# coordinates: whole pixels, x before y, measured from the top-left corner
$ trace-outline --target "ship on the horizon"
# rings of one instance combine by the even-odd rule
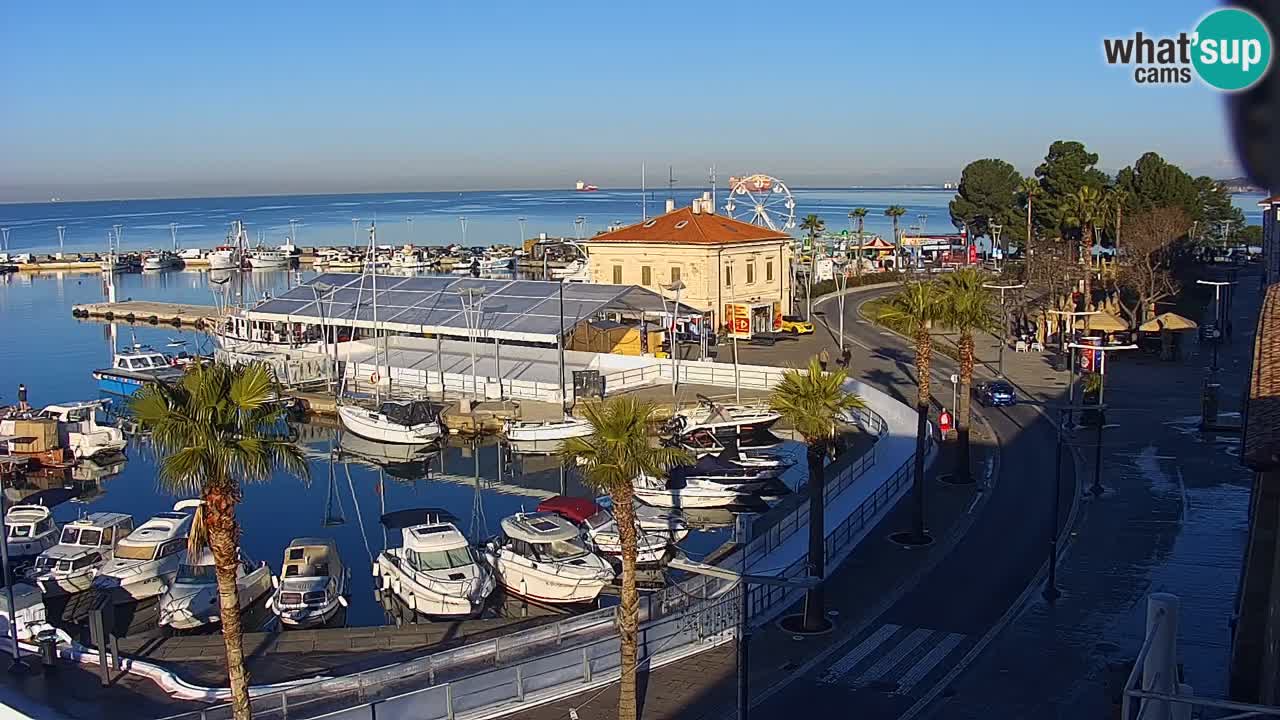
[[[594,192],[600,190],[596,185],[588,184],[584,181],[580,180],[576,182],[575,190],[579,192]]]

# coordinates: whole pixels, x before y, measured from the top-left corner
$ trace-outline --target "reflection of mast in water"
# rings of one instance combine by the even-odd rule
[[[329,479],[326,497],[324,520],[321,524],[325,527],[333,527],[345,524],[345,518],[336,484],[336,475],[335,464],[339,454],[331,443],[329,466]]]
[[[350,463],[344,461],[344,469],[350,492],[351,492],[360,530],[360,533],[368,554],[370,563],[373,563],[374,557],[370,548],[364,526],[358,499],[350,473]]]
[[[380,502],[380,519],[386,515],[385,498],[385,469],[379,464],[379,479],[376,489]],[[383,538],[383,550],[387,550],[388,542],[387,529],[385,524],[380,521],[379,525],[381,526]]]
[[[482,536],[487,530],[487,523],[484,513],[480,477],[479,440],[475,439],[472,451],[474,462],[474,493],[470,532],[473,542],[478,543],[484,540]],[[501,451],[499,445],[499,474],[501,471]]]

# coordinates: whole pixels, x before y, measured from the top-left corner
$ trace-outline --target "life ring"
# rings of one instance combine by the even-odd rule
[[[375,371],[370,376],[370,381],[372,384],[376,384],[380,382],[380,377],[379,373]]]

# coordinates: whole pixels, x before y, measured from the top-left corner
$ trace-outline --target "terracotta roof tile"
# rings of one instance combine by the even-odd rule
[[[691,208],[684,207],[646,221],[592,237],[586,242],[593,243],[657,243],[711,245],[725,245],[743,242],[766,240],[789,240],[790,236],[785,233],[754,225],[724,216],[710,213],[693,213]]]
[[[1245,464],[1254,470],[1263,471],[1274,469],[1280,465],[1280,284],[1273,284],[1268,289],[1260,312],[1258,330],[1256,336],[1242,458]]]

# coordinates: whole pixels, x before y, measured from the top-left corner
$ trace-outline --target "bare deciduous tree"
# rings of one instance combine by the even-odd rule
[[[1179,287],[1171,271],[1171,263],[1178,244],[1186,239],[1191,222],[1186,212],[1179,208],[1159,207],[1137,213],[1128,219],[1125,246],[1116,263],[1115,283],[1120,306],[1131,327],[1136,327],[1154,315],[1156,303],[1178,294]]]

